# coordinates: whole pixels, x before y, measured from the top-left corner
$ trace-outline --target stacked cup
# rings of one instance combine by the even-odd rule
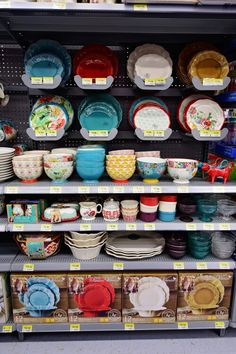
[[[177,196],[175,195],[164,195],[160,197],[159,210],[159,219],[162,221],[167,222],[174,221],[175,219],[176,214]]]
[[[140,198],[140,219],[145,222],[152,222],[156,220],[157,219],[157,215],[158,203],[159,199],[158,196],[152,195],[142,195]]]
[[[188,233],[188,248],[189,252],[194,258],[201,259],[205,257],[210,253],[211,247],[211,235],[205,232],[190,232],[192,233]]]
[[[123,218],[125,222],[135,222],[137,217],[138,211],[138,206],[139,202],[135,200],[124,200],[122,201],[121,202],[121,211]]]

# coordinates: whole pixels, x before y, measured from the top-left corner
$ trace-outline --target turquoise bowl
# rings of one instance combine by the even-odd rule
[[[137,159],[137,165],[138,171],[144,182],[149,183],[153,183],[158,182],[158,179],[165,173],[166,169],[166,160],[160,158],[150,157],[141,157]]]
[[[94,163],[98,162],[99,163],[103,162],[104,164],[105,156],[99,155],[84,155],[82,156],[76,156],[75,160],[77,161],[75,162],[87,161],[94,162]]]
[[[205,252],[201,251],[203,252],[197,251],[199,252],[195,251],[193,252],[191,252],[191,254],[194,258],[198,259],[202,259],[206,257],[210,252],[211,251],[207,252]]]
[[[105,170],[105,166],[99,167],[94,166],[92,167],[87,167],[76,165],[76,170],[79,176],[82,178],[84,183],[98,183],[98,179],[103,175]]]
[[[76,160],[76,164],[79,166],[85,167],[88,168],[92,167],[97,168],[103,167],[104,165],[104,161],[100,161],[88,160]]]

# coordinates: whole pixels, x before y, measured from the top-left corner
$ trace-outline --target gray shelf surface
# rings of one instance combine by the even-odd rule
[[[80,323],[79,330],[82,331],[125,331],[129,330],[130,326],[126,326],[126,324],[122,323]],[[33,324],[31,329],[32,333],[37,332],[72,332],[71,325],[73,324],[67,323],[54,323],[52,324]],[[181,327],[181,322],[174,322],[176,323],[158,324],[134,324],[132,330],[184,330]],[[189,329],[214,329],[218,328],[219,321],[188,321],[186,330]],[[17,324],[16,327],[18,332],[24,333],[24,326],[28,326],[26,325]],[[220,321],[226,329],[229,325],[229,321]]]
[[[0,194],[2,189],[2,193],[7,194],[35,194],[36,190],[38,194],[85,194],[93,193],[100,194],[108,194],[112,193],[117,194],[123,194],[132,193],[136,194],[147,193],[224,193],[236,193],[236,182],[227,182],[225,185],[219,182],[211,183],[198,178],[195,178],[187,184],[176,184],[168,177],[161,179],[159,183],[153,184],[149,184],[145,183],[140,179],[133,177],[128,183],[124,184],[113,183],[110,179],[104,179],[95,184],[91,184],[83,183],[79,178],[74,177],[64,184],[55,184],[48,179],[40,180],[36,183],[32,184],[26,184],[22,183],[18,180],[14,180],[0,185]]]
[[[6,225],[7,231],[12,232],[25,231],[23,232],[42,231],[116,231],[133,231],[137,230],[144,231],[184,231],[223,231],[236,230],[236,219],[232,222],[226,222],[220,217],[215,217],[212,222],[204,223],[196,217],[194,218],[193,222],[187,223],[180,221],[178,216],[175,221],[169,222],[163,222],[159,220],[152,223],[147,223],[137,219],[136,222],[127,223],[122,220],[115,222],[108,222],[104,221],[103,217],[96,217],[96,219],[92,221],[86,221],[81,219],[71,222],[65,222],[54,224],[49,223],[51,222],[42,222],[31,224],[9,223]]]
[[[0,323],[0,333],[2,334],[6,333],[10,333],[16,331],[16,325],[12,322],[14,321],[10,320],[6,323]]]
[[[122,263],[123,270],[140,270],[144,271],[149,270],[171,270],[179,268],[184,268],[184,270],[195,270],[204,267],[210,270],[231,269],[235,269],[235,262],[231,259],[222,260],[210,255],[203,259],[199,260],[193,258],[189,256],[184,256],[181,260],[176,260],[165,254],[150,258],[141,260],[135,260],[131,261],[112,257],[102,252],[99,256],[91,260],[85,261],[76,259],[70,254],[59,254],[44,260],[30,260],[27,256],[20,254],[17,255],[11,266],[11,271],[16,272],[23,271],[24,265],[27,264],[34,264],[34,271],[66,271],[73,270],[73,263],[80,264],[80,271],[110,271],[117,270],[117,267]]]
[[[8,272],[11,270],[11,266],[16,256],[19,252],[19,250],[13,245],[1,245],[0,250],[0,271],[3,272]]]
[[[3,216],[0,216],[0,233],[3,232],[5,232],[7,228],[7,218]]]

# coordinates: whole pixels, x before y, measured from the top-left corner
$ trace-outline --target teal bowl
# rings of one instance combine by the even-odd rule
[[[83,160],[77,159],[76,161],[76,165],[79,166],[87,168],[92,168],[92,167],[96,168],[100,168],[105,166],[104,161],[85,160]]]
[[[105,169],[105,166],[99,167],[94,166],[92,167],[87,167],[76,165],[76,170],[78,175],[82,178],[84,183],[98,183],[99,178],[101,178],[104,173]]]
[[[199,252],[195,251],[193,252],[191,252],[192,257],[196,258],[197,259],[202,259],[206,257],[210,252],[209,250],[209,252],[205,252],[201,251],[203,252],[197,251]]]

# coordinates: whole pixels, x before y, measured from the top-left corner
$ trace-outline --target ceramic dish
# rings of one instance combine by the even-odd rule
[[[189,183],[189,180],[193,178],[196,174],[198,169],[198,161],[189,159],[167,159],[167,164],[168,174],[175,180],[172,182],[182,184]]]
[[[137,109],[134,111],[133,120],[134,126],[135,128],[139,128],[142,130],[165,130],[170,127],[170,117],[168,113],[159,105],[154,103],[145,103],[140,105],[139,105]]]
[[[135,63],[135,72],[139,77],[143,79],[150,78],[162,78],[166,79],[170,77],[172,73],[172,61],[169,60],[160,55],[154,54],[147,54],[140,57],[139,58]]]
[[[25,70],[26,74],[30,77],[54,77],[57,75],[63,77],[64,73],[64,66],[62,61],[57,56],[50,54],[46,53],[42,53],[35,56],[28,60],[25,66]]]
[[[72,232],[72,231],[68,233],[68,234],[71,239],[80,240],[92,240],[97,238],[101,238],[104,234],[106,232],[90,233],[86,233]]]

